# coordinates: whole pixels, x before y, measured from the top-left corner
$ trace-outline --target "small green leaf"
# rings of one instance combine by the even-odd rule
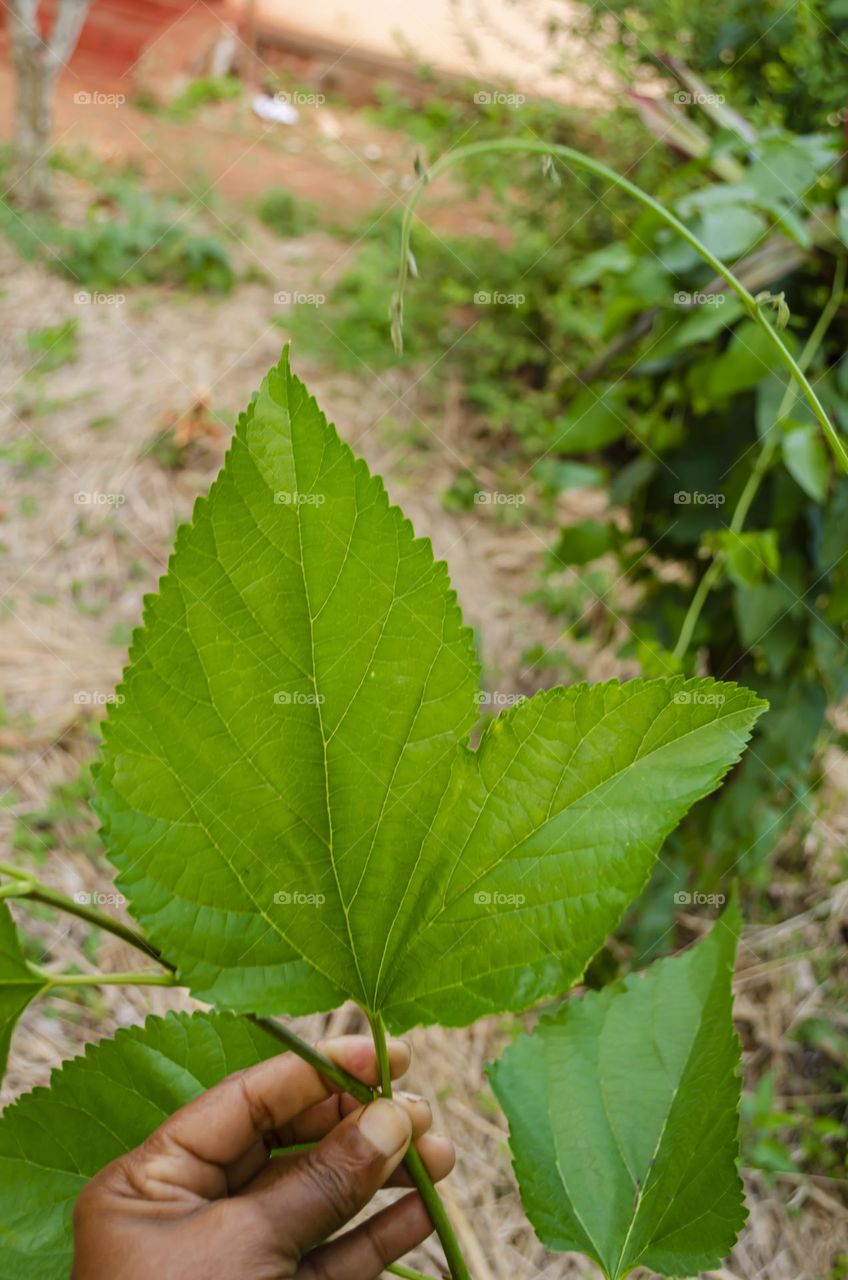
[[[776,135],[758,140],[755,159],[747,168],[746,179],[755,189],[759,197],[765,200],[782,201],[797,204],[814,183],[818,174],[832,167],[836,159],[835,136],[824,134],[805,135]]]
[[[550,449],[557,453],[567,455],[599,450],[625,435],[628,429],[628,412],[624,388],[619,386],[601,387],[599,393],[590,388],[578,395],[564,416],[553,423],[550,429]]]
[[[707,538],[719,549],[729,576],[739,587],[756,587],[780,570],[780,557],[776,531],[772,529],[739,533],[726,528]]]
[[[695,229],[699,237],[712,252],[719,254],[728,262],[740,256],[760,241],[769,226],[764,217],[750,208],[740,204],[727,204],[705,210]]]
[[[707,379],[707,394],[711,400],[722,400],[754,386],[763,380],[781,362],[767,334],[754,321],[745,321],[737,326],[727,349],[711,364]]]
[[[745,1218],[738,1162],[739,1044],[732,1025],[731,981],[741,917],[734,899],[708,937],[682,956],[656,961],[647,972],[570,1002],[509,1048],[490,1072],[493,1088],[509,1119],[511,1146],[523,1204],[541,1241],[552,1250],[579,1250],[595,1260],[610,1280],[619,1280],[639,1265],[664,1275],[692,1275],[717,1266],[732,1247]]]
[[[828,453],[823,440],[820,428],[817,424],[801,425],[786,423],[791,428],[781,440],[783,459],[788,471],[808,496],[818,503],[823,503],[827,495],[830,471]]]
[[[541,458],[532,468],[533,477],[542,488],[559,494],[575,488],[601,486],[607,478],[604,468],[578,462],[562,462],[552,458]]]
[[[578,287],[584,287],[595,283],[606,274],[622,275],[631,270],[634,265],[634,254],[622,241],[617,241],[582,257],[571,270],[571,282]]]
[[[12,916],[5,902],[0,900],[0,1082],[4,1075],[12,1036],[16,1022],[27,1005],[47,988],[48,984],[31,971],[23,953]]]
[[[683,311],[673,326],[660,342],[651,348],[650,360],[662,359],[695,344],[709,341],[718,334],[731,328],[743,313],[742,303],[735,296],[717,294],[704,296],[702,302],[689,312]]]
[[[584,565],[612,550],[618,544],[619,534],[614,525],[601,523],[593,520],[587,520],[563,529],[558,542],[552,553],[555,560],[564,565]]]
[[[85,1055],[71,1060],[53,1073],[49,1089],[40,1088],[20,1098],[0,1118],[0,1202],[3,1206],[3,1228],[0,1232],[0,1275],[31,1280],[67,1280],[71,1265],[73,1205],[85,1182],[111,1161],[139,1145],[165,1118],[229,1074],[280,1053],[279,1042],[249,1021],[227,1014],[169,1014],[164,1018],[149,1017],[143,1026],[118,1031],[114,1038],[87,1047]]]

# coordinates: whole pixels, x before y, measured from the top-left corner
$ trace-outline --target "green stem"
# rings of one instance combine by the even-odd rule
[[[366,1104],[374,1100],[377,1092],[339,1066],[311,1045],[304,1041],[288,1028],[273,1019],[247,1014],[248,1020],[274,1038],[287,1049],[295,1053],[338,1088],[350,1094],[359,1101]]]
[[[29,965],[30,970],[51,987],[102,986],[114,985],[159,986],[173,987],[179,985],[174,975],[170,972],[160,973],[149,971],[133,971],[105,974],[101,973],[89,974],[62,973],[55,974],[33,965]]]
[[[668,209],[646,192],[615,171],[595,159],[569,147],[540,140],[509,138],[469,144],[455,149],[440,157],[412,191],[404,212],[401,235],[401,249],[397,288],[393,301],[393,339],[397,350],[402,350],[403,300],[409,273],[411,228],[416,207],[426,185],[447,169],[474,156],[486,153],[532,153],[553,156],[588,171],[620,188],[651,210],[688,243],[737,294],[750,318],[762,328],[783,363],[805,395],[843,471],[848,472],[848,447],[837,432],[803,371],[763,312],[753,296],[724,263],[719,259]]]
[[[30,893],[32,886],[32,882],[21,879],[4,885],[0,885],[0,900],[5,898],[26,896]]]
[[[405,1278],[405,1280],[432,1280],[432,1278],[422,1273],[397,1263],[390,1264],[384,1268],[385,1272],[394,1275]]]
[[[795,386],[790,378],[778,408],[775,421],[761,447],[754,465],[737,502],[729,527],[730,532],[737,534],[741,532],[761,483],[770,466],[780,440],[777,430],[780,423],[791,409],[797,394]],[[805,372],[816,353],[840,305],[846,281],[846,257],[840,257],[837,261],[830,297],[807,341],[798,361],[799,367]],[[721,575],[721,562],[715,559],[704,574],[690,603],[673,654],[677,660],[682,660],[689,647],[698,620],[707,598]]]
[[[367,1015],[371,1029],[376,1051],[381,1094],[388,1098],[393,1098],[393,1091],[390,1062],[384,1024],[381,1015]]]
[[[0,863],[0,873],[13,877],[18,882],[10,896],[26,897],[76,916],[115,935],[172,971],[174,967],[163,960],[161,956],[144,938],[141,934],[119,920],[87,904],[79,903],[9,864]]]
[[[434,1184],[415,1145],[410,1144],[404,1163],[428,1211],[432,1223],[442,1245],[452,1280],[470,1280],[470,1275],[451,1224]],[[381,1090],[384,1096],[392,1097],[391,1075],[384,1023],[380,1014],[369,1016],[380,1072]]]

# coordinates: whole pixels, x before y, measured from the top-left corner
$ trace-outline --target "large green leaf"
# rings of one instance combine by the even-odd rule
[[[197,995],[244,1011],[301,1013],[353,999],[401,1029],[423,1018],[455,1025],[485,1012],[518,1008],[573,983],[645,881],[664,837],[692,803],[712,789],[739,754],[763,703],[737,686],[675,680],[574,688],[540,695],[492,724],[475,753],[465,745],[476,709],[477,664],[444,569],[319,412],[285,362],[271,374],[242,422],[224,470],[178,541],[170,568],[134,642],[120,702],[110,710],[98,787],[106,843],[134,913]]]
[[[327,421],[283,357],[243,416],[223,471],[180,535],[159,595],[147,601],[144,628],[135,639],[119,705],[105,728],[106,753],[97,782],[107,845],[135,913],[195,991],[240,1008],[305,1012],[335,1006],[349,996],[369,1005],[384,941],[379,922],[391,909],[386,882],[414,863],[448,781],[455,747],[475,723],[479,674],[470,631],[463,627],[444,564],[435,562],[429,541],[416,539],[410,524]]]
[[[713,1267],[729,1252],[745,1219],[738,1161],[739,1045],[732,1024],[731,980],[741,918],[734,900],[706,939],[681,956],[658,961],[646,972],[579,1000],[574,999],[509,1048],[490,1072],[494,1090],[510,1121],[510,1141],[523,1204],[542,1242],[554,1250],[578,1250],[594,1258],[610,1280],[619,1280],[639,1264],[665,1275],[691,1275]]]
[[[7,905],[0,899],[0,1082],[4,1075],[12,1036],[16,1022],[27,1005],[46,989],[47,983],[29,968],[20,945],[16,929]]]
[[[281,1051],[278,1041],[246,1019],[227,1014],[171,1014],[162,1019],[150,1017],[143,1026],[119,1031],[113,1039],[88,1046],[84,1056],[69,1061],[52,1076],[49,1089],[37,1089],[18,1100],[0,1119],[0,1202],[3,1207],[3,1224],[0,1230],[0,1275],[8,1280],[67,1280],[71,1261],[71,1218],[74,1202],[85,1182],[106,1164],[140,1144],[168,1116],[233,1071],[252,1065]]]

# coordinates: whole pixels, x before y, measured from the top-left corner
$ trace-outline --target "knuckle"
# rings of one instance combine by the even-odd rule
[[[143,1199],[149,1198],[152,1190],[153,1180],[150,1175],[151,1166],[165,1155],[166,1143],[155,1133],[149,1137],[141,1147],[128,1152],[122,1163],[121,1174],[130,1194]]]
[[[376,1268],[377,1273],[381,1273],[395,1260],[393,1252],[384,1236],[379,1223],[376,1219],[370,1218],[364,1225],[364,1237],[371,1255],[370,1264],[372,1268]]]
[[[315,1195],[325,1202],[339,1220],[347,1220],[355,1214],[360,1206],[360,1196],[357,1189],[362,1175],[366,1172],[369,1164],[367,1160],[356,1157],[355,1153],[347,1151],[334,1153],[332,1160],[319,1156],[313,1156],[305,1162],[303,1172]]]
[[[74,1234],[78,1236],[84,1231],[88,1223],[92,1218],[97,1216],[98,1210],[98,1189],[95,1181],[88,1181],[82,1189],[77,1198],[72,1211],[72,1226]]]
[[[235,1074],[232,1078],[233,1082],[240,1092],[252,1124],[257,1132],[265,1133],[274,1129],[276,1121],[267,1100],[260,1094],[253,1092],[248,1082],[247,1073],[243,1071]]]

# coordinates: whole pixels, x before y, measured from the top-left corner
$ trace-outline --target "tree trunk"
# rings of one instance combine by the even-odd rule
[[[52,85],[38,51],[27,48],[20,57],[15,57],[15,67],[18,81],[15,123],[15,161],[12,184],[8,194],[16,203],[33,210],[46,208],[51,204],[50,173],[47,163],[52,121]]]
[[[11,0],[9,8],[9,31],[11,58],[15,71],[17,86],[15,123],[15,167],[8,197],[25,208],[35,210],[47,208],[51,203],[51,174],[48,163],[55,85],[59,72],[73,53],[91,0],[60,0],[49,38],[43,38],[38,27],[38,0]]]

